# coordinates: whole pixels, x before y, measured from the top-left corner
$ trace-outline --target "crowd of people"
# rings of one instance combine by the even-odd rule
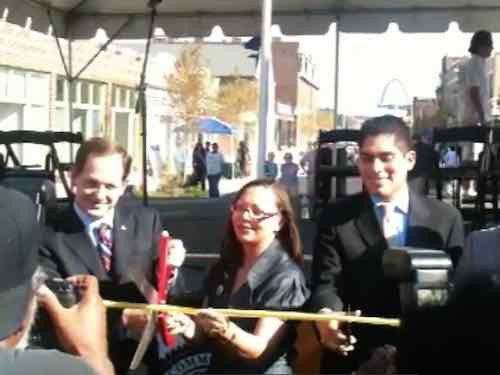
[[[212,198],[216,198],[220,196],[219,187],[220,179],[225,175],[226,162],[223,154],[219,149],[219,145],[216,143],[205,142],[205,148],[200,139],[194,146],[192,154],[192,166],[193,172],[188,183],[190,185],[195,185],[200,184],[202,191],[205,191],[205,183],[208,179],[208,197]],[[286,152],[283,156],[283,162],[279,166],[275,161],[275,156],[274,152],[269,152],[264,164],[264,177],[275,180],[279,177],[279,181],[284,185],[292,196],[298,195],[298,177],[300,170],[300,166],[294,162],[292,153]],[[251,174],[251,159],[249,149],[245,141],[240,141],[238,145],[234,176],[240,178],[248,178]],[[306,171],[305,166],[301,167]]]
[[[34,203],[22,194],[0,186],[0,253],[0,373],[5,374],[126,374],[149,317],[145,309],[106,310],[102,298],[131,300],[132,271],[141,273],[153,286],[164,281],[169,285],[169,302],[190,300],[199,310],[193,315],[172,313],[158,321],[158,329],[176,338],[175,347],[168,349],[160,339],[151,341],[139,371],[143,374],[235,373],[291,374],[296,353],[296,324],[278,317],[281,311],[307,311],[319,314],[359,310],[366,316],[401,318],[401,328],[363,324],[346,324],[334,319],[310,323],[322,347],[321,373],[398,373],[440,374],[448,370],[496,369],[500,347],[496,341],[500,294],[500,258],[496,250],[500,229],[472,232],[466,242],[461,214],[452,206],[426,196],[424,190],[411,188],[408,178],[425,146],[415,147],[408,127],[401,118],[388,115],[365,120],[360,131],[358,166],[364,191],[329,204],[319,216],[309,283],[304,275],[302,245],[290,199],[299,167],[288,153],[281,168],[281,179],[277,181],[278,169],[271,152],[266,163],[266,178],[246,183],[234,197],[218,261],[211,267],[202,290],[195,296],[185,294],[182,265],[185,251],[180,240],[170,240],[167,262],[173,267],[173,277],[159,281],[163,259],[156,253],[162,228],[159,214],[154,209],[142,206],[124,194],[131,161],[124,149],[102,138],[88,139],[78,150],[71,174],[73,199],[56,214],[50,216],[43,227],[37,221]],[[399,283],[385,275],[381,260],[388,249],[403,246],[444,251],[453,262],[455,287],[447,304],[404,313],[401,308]],[[217,195],[223,160],[215,143],[208,150],[199,143],[193,153],[194,172],[208,178],[210,195]],[[59,350],[30,347],[30,331],[39,309],[46,311],[52,324],[48,327],[59,341]],[[64,307],[45,280],[64,279],[78,291],[79,298],[73,307]],[[212,308],[225,308],[277,311],[277,315],[258,318],[229,318]],[[243,171],[250,159],[241,157]]]

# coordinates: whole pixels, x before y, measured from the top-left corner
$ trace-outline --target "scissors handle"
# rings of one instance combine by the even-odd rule
[[[163,231],[160,236],[158,247],[158,260],[156,268],[158,299],[157,303],[166,303],[168,296],[168,281],[170,280],[172,273],[172,266],[167,261],[169,253],[169,245],[170,237],[167,231]],[[163,313],[158,315],[158,326],[160,334],[164,343],[168,347],[172,347],[175,343],[175,337],[169,334],[166,328],[166,314]]]

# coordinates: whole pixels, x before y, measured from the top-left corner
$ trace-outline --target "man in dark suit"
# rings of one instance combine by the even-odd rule
[[[363,125],[359,141],[360,151],[358,166],[365,191],[332,204],[324,210],[320,219],[317,238],[315,243],[312,273],[312,285],[313,291],[310,303],[312,310],[322,312],[340,311],[348,307],[353,310],[361,310],[364,315],[372,316],[393,317],[400,315],[400,302],[397,284],[384,276],[382,266],[382,255],[389,246],[409,246],[446,250],[456,265],[463,246],[463,225],[460,213],[456,209],[441,202],[415,193],[408,188],[407,175],[414,165],[416,156],[411,147],[410,131],[401,119],[393,116],[383,116],[367,120]],[[353,333],[357,340],[357,344],[335,320],[328,323],[317,323],[318,334],[325,349],[322,360],[322,372],[351,373],[371,356],[373,349],[388,344],[396,344],[397,329],[364,325],[353,326]]]
[[[106,295],[106,293],[119,293],[119,287],[131,281],[129,272],[131,267],[137,268],[153,282],[157,243],[161,230],[160,216],[157,212],[123,196],[131,164],[131,160],[124,149],[102,138],[92,138],[82,144],[77,153],[72,174],[72,188],[75,198],[61,213],[53,218],[49,224],[51,228],[47,230],[40,253],[40,259],[42,266],[49,277],[66,277],[78,274],[93,274],[99,279],[104,297],[113,298],[125,298],[129,296],[115,295]],[[144,316],[135,311],[125,310],[122,316],[115,316],[109,327],[113,332],[110,338],[110,352],[118,374],[126,372],[136,345],[126,337],[131,335],[130,329],[143,321]],[[171,252],[173,256],[178,255],[179,249]]]

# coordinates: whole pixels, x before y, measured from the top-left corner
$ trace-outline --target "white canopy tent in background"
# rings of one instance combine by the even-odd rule
[[[104,28],[111,36],[127,19],[132,18],[130,25],[120,34],[122,38],[144,38],[149,20],[149,5],[157,4],[158,15],[155,26],[163,28],[166,34],[173,37],[190,36],[208,36],[215,25],[220,25],[226,35],[257,35],[260,31],[262,1],[256,0],[149,0],[1,0],[0,5],[10,9],[8,21],[24,25],[28,16],[32,18],[31,27],[39,31],[46,32],[49,25],[46,9],[51,8],[53,14],[52,18],[62,37],[79,39],[94,37],[96,28]],[[456,21],[463,31],[472,31],[482,28],[500,32],[500,3],[496,0],[313,0],[273,0],[273,23],[279,25],[283,34],[297,35],[306,34],[322,34],[327,32],[331,23],[338,20],[340,31],[368,33],[385,31],[389,22],[397,22],[403,32],[438,32],[445,31],[451,21]]]
[[[104,29],[111,38],[147,38],[151,33],[151,21],[171,37],[208,36],[216,25],[220,26],[226,35],[262,35],[260,88],[266,94],[260,99],[259,150],[258,161],[259,175],[262,175],[266,143],[265,135],[268,123],[272,120],[272,98],[268,90],[271,61],[270,46],[270,24],[279,25],[284,35],[325,34],[333,21],[337,24],[336,58],[338,62],[338,32],[379,33],[386,31],[388,24],[395,21],[402,32],[445,32],[450,22],[457,21],[462,31],[472,32],[478,29],[487,29],[494,32],[500,30],[500,0],[494,0],[278,0],[184,0],[180,1],[166,0],[0,0],[0,12],[4,8],[3,19],[24,26],[29,22],[31,29],[47,33],[51,24],[54,35],[70,40],[93,38],[98,28]],[[75,79],[69,57],[68,78]],[[336,79],[338,72],[338,63],[336,68]],[[144,125],[143,136],[146,129]]]

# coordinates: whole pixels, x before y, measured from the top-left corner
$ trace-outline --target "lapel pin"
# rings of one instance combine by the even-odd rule
[[[127,228],[125,225],[121,225],[120,229],[124,231],[128,229]]]

